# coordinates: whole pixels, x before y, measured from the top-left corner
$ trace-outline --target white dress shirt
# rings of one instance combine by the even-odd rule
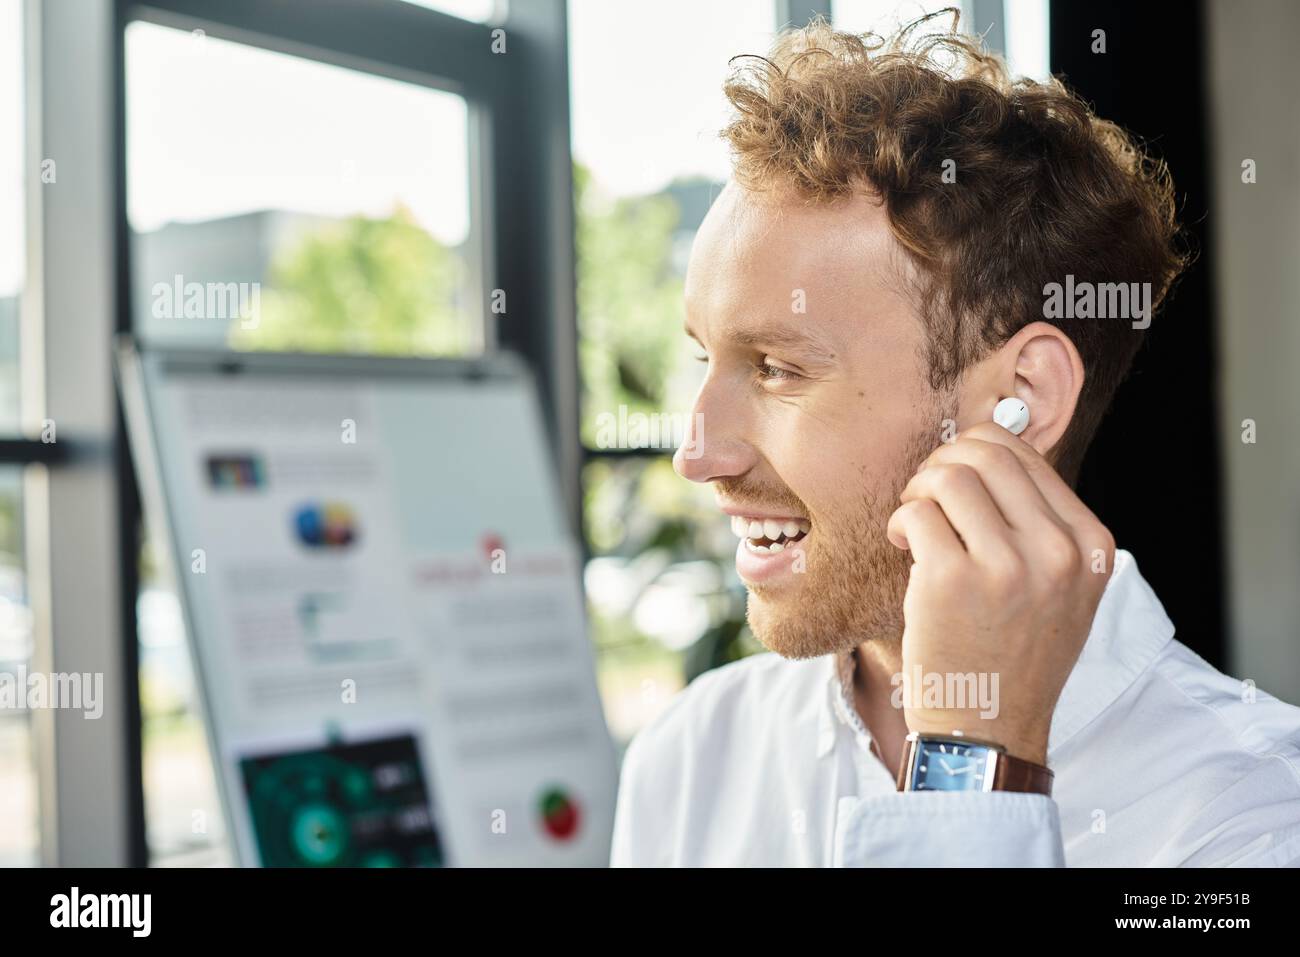
[[[612,866],[1300,866],[1300,710],[1218,671],[1173,637],[1173,625],[1128,552],[1120,550],[1084,649],[1064,687],[1051,723],[1047,760],[1055,775],[1052,795],[1005,792],[898,792],[893,775],[870,749],[871,739],[852,703],[850,655],[790,661],[769,651],[701,674],[631,741],[623,760],[611,855]]]

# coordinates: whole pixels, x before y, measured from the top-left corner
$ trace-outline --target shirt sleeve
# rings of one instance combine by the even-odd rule
[[[889,793],[863,798],[844,798],[839,802],[833,863],[836,867],[1065,867],[1058,806],[1051,796],[1018,792],[956,792],[922,791]]]
[[[1300,867],[1300,776],[1290,762],[1274,757],[1256,762],[1253,769],[1234,780],[1230,786],[1205,803],[1160,851],[1151,863],[1156,866],[1195,867]]]

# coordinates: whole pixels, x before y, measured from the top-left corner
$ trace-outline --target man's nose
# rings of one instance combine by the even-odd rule
[[[679,475],[692,481],[704,483],[741,475],[753,467],[754,451],[740,433],[743,426],[743,417],[738,410],[729,407],[722,396],[706,382],[692,409],[682,442],[673,457],[674,468]]]

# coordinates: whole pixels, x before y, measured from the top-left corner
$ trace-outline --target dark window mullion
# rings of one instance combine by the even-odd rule
[[[39,440],[19,437],[2,437],[0,441],[0,465],[21,465],[37,463],[48,464],[56,463],[66,460],[70,451],[67,443],[43,442]]]

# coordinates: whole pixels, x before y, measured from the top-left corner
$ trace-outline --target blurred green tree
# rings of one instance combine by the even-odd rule
[[[681,352],[683,282],[672,263],[673,236],[680,214],[673,197],[663,194],[610,200],[600,193],[588,170],[574,164],[579,352],[582,388],[582,438],[587,444],[596,444],[596,416],[604,411],[617,415],[620,404],[630,412],[664,413],[667,383]]]
[[[462,258],[418,225],[405,207],[398,207],[388,219],[354,216],[316,230],[272,260],[257,324],[246,329],[243,323],[231,323],[230,344],[241,349],[416,355],[461,355],[473,349],[478,335],[457,296],[463,285]]]
[[[674,378],[690,354],[682,331],[684,278],[673,256],[683,214],[672,192],[611,200],[600,192],[587,169],[575,164],[574,176],[577,235],[577,289],[583,442],[595,446],[597,415],[627,406],[628,413],[689,413],[689,408],[671,408],[683,398],[673,391]],[[584,508],[588,541],[596,554],[617,555],[631,562],[628,574],[641,583],[636,596],[630,597],[628,608],[675,567],[703,560],[715,562],[722,580],[729,575],[735,540],[726,532],[719,548],[719,517],[710,495],[675,475],[665,455],[653,453],[641,460],[593,460],[584,471]],[[711,610],[711,624],[678,660],[684,680],[761,649],[745,625],[743,593],[721,588],[705,599]],[[664,649],[637,631],[629,613],[610,618],[593,612],[593,638],[609,659],[624,658],[633,672],[637,658],[664,656]],[[695,191],[709,193],[711,184],[701,180]]]

